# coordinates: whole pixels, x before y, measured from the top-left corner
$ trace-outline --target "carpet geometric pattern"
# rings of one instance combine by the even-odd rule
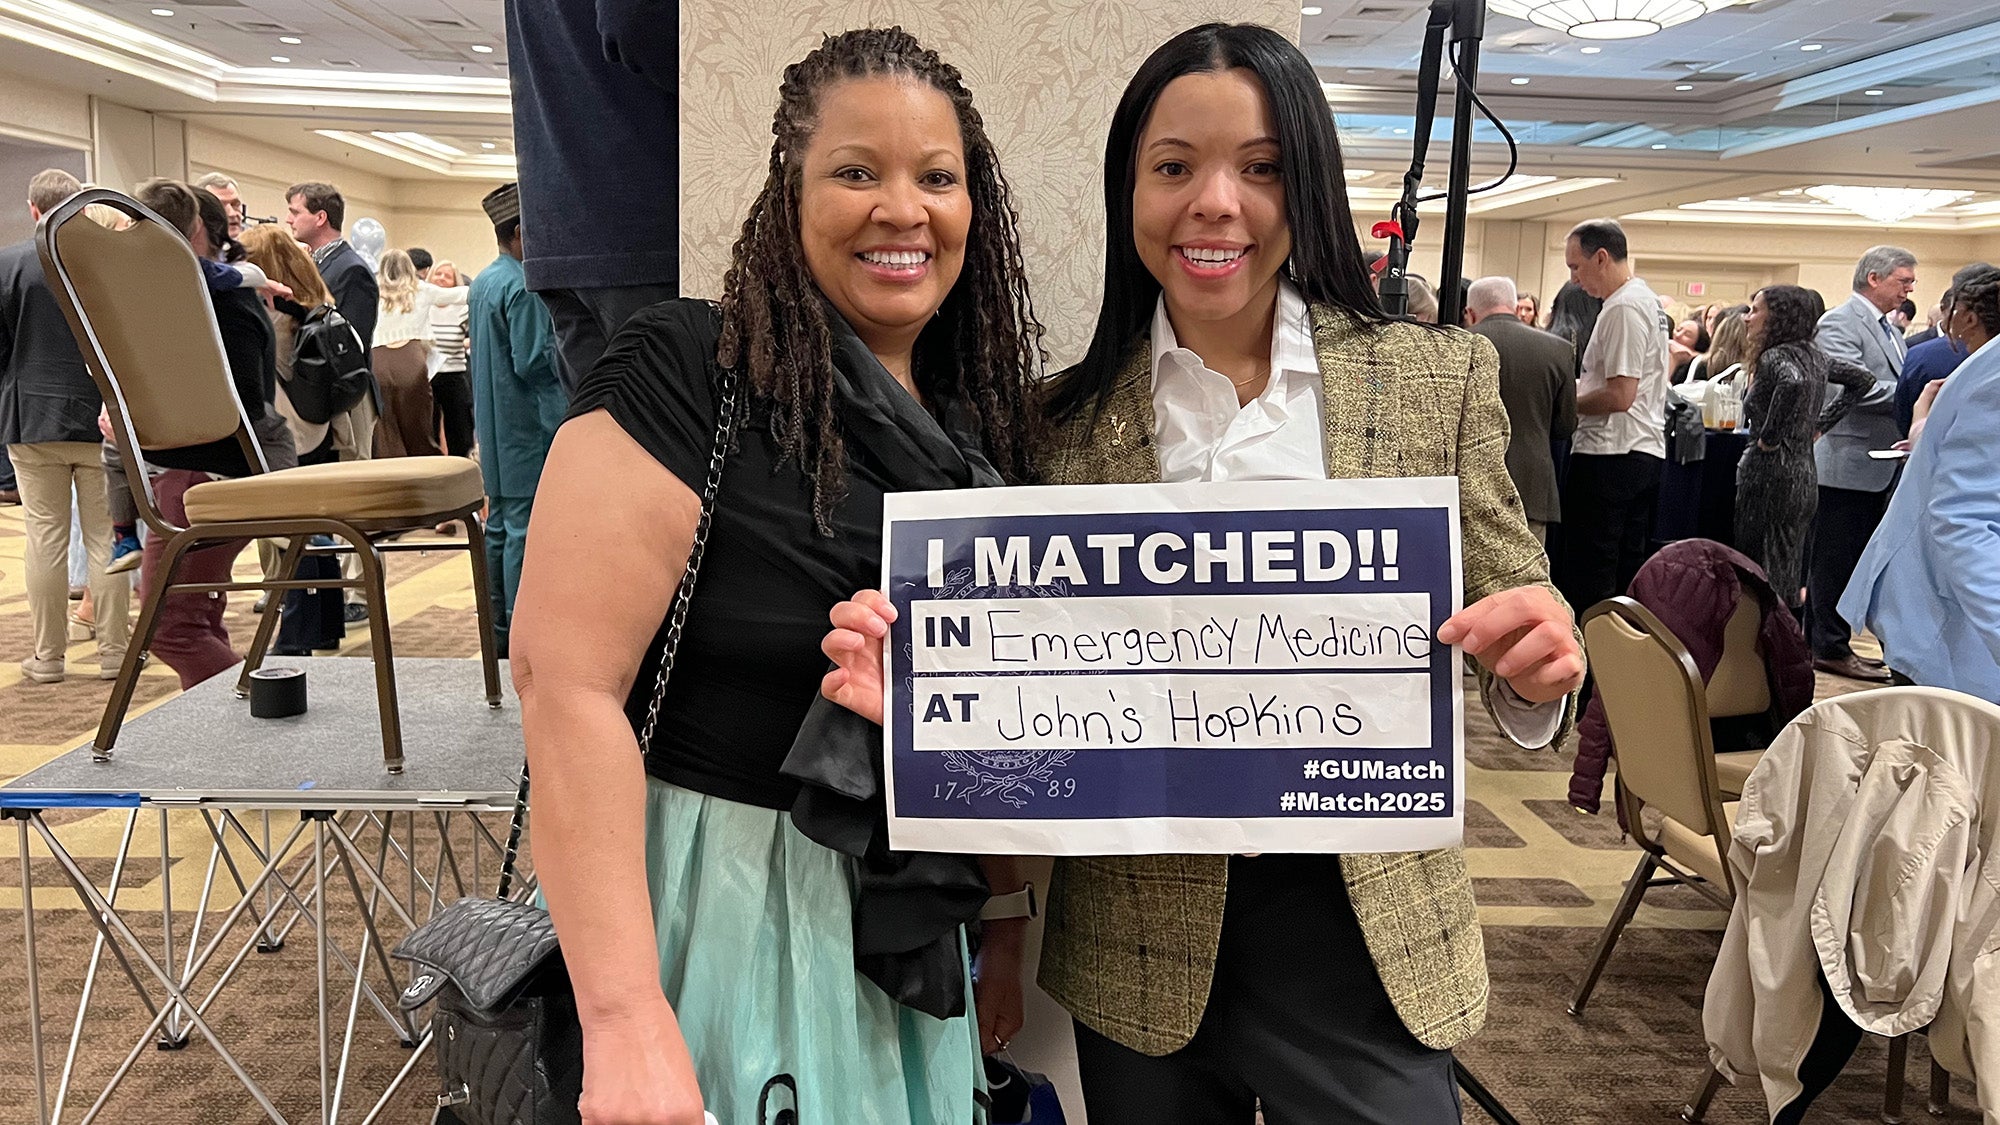
[[[1669,1120],[1699,1082],[1705,1061],[1700,1022],[1702,994],[1726,916],[1683,888],[1653,891],[1625,934],[1583,1020],[1566,1015],[1567,998],[1637,857],[1610,817],[1579,815],[1566,801],[1570,754],[1522,751],[1495,735],[1477,707],[1469,707],[1466,842],[1494,981],[1487,1029],[1461,1049],[1461,1057],[1526,1125],[1618,1125]],[[21,575],[21,508],[0,507],[0,779],[16,776],[83,742],[96,724],[110,685],[98,680],[90,643],[71,645],[71,678],[56,686],[26,683],[17,667],[30,638]],[[294,1121],[316,1119],[311,940],[305,937],[273,955],[253,957],[214,1011],[215,1029]],[[100,1120],[234,1125],[266,1119],[198,1037],[185,1051],[145,1051]],[[475,657],[470,572],[461,553],[391,555],[389,605],[398,656]],[[50,1063],[58,1067],[94,930],[51,859],[29,862],[36,897]],[[0,835],[0,921],[13,936],[0,939],[0,1019],[15,1033],[0,1039],[0,1124],[33,1120],[20,929],[20,874],[13,832]],[[76,1119],[150,1017],[108,961],[91,1014],[90,1042],[65,1120]],[[1877,1121],[1885,1079],[1885,1044],[1870,1038],[1809,1120],[1833,1122]],[[158,829],[142,819],[120,902],[143,937],[161,926]],[[106,880],[124,817],[115,813],[81,811],[47,817],[89,875]],[[359,1120],[352,1098],[373,1099],[408,1057],[380,1025],[362,1021],[344,1120]],[[197,819],[174,835],[174,918],[182,930],[190,923],[206,855]],[[385,1125],[422,1125],[430,1120],[428,1071],[421,1069],[379,1120]],[[1719,1125],[1765,1120],[1756,1091],[1725,1088],[1707,1118]],[[172,673],[156,664],[142,676],[134,714],[175,694]],[[1911,1050],[1909,1120],[1921,1118],[1927,1055],[1920,1037]],[[247,595],[235,595],[225,619],[240,649],[256,626]],[[1960,1082],[1945,1122],[1976,1122],[1969,1093]],[[343,652],[366,655],[367,632],[351,627]],[[1822,676],[1822,696],[1861,687]],[[244,552],[238,569],[253,572],[255,552]],[[1487,1120],[1467,1102],[1467,1121]],[[346,921],[336,902],[333,931]]]

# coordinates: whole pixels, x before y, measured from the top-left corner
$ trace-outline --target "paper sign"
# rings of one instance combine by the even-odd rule
[[[1457,845],[1463,836],[1463,708],[1459,653],[1434,641],[1435,629],[1461,605],[1458,482],[1453,477],[1412,479],[1012,488],[893,494],[885,499],[884,586],[900,613],[888,642],[885,723],[891,845],[896,849],[1039,855],[1280,852],[1391,852]]]

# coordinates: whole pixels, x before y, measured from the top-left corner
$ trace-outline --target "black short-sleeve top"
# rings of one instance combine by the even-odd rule
[[[831,511],[832,536],[820,534],[813,521],[810,477],[780,454],[765,405],[752,400],[746,384],[738,395],[749,408],[724,474],[705,556],[645,767],[651,776],[705,794],[770,808],[790,808],[797,787],[778,773],[829,665],[820,650],[832,605],[879,582],[883,495],[892,487],[879,463],[850,441],[845,497]],[[698,496],[704,489],[714,444],[718,409],[715,356],[720,312],[711,302],[682,299],[650,307],[631,318],[580,386],[571,405],[571,418],[600,409]],[[625,705],[636,730],[642,728],[658,670],[666,626],[662,620]]]

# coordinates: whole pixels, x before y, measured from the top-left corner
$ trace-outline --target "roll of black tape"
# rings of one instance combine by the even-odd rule
[[[251,672],[250,699],[252,717],[261,718],[281,718],[304,714],[307,709],[307,692],[305,671],[299,668],[267,667]]]

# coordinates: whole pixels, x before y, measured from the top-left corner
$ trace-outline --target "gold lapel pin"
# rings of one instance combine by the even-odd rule
[[[1114,414],[1107,416],[1107,421],[1111,427],[1112,437],[1110,444],[1115,447],[1122,446],[1122,437],[1127,423]]]

